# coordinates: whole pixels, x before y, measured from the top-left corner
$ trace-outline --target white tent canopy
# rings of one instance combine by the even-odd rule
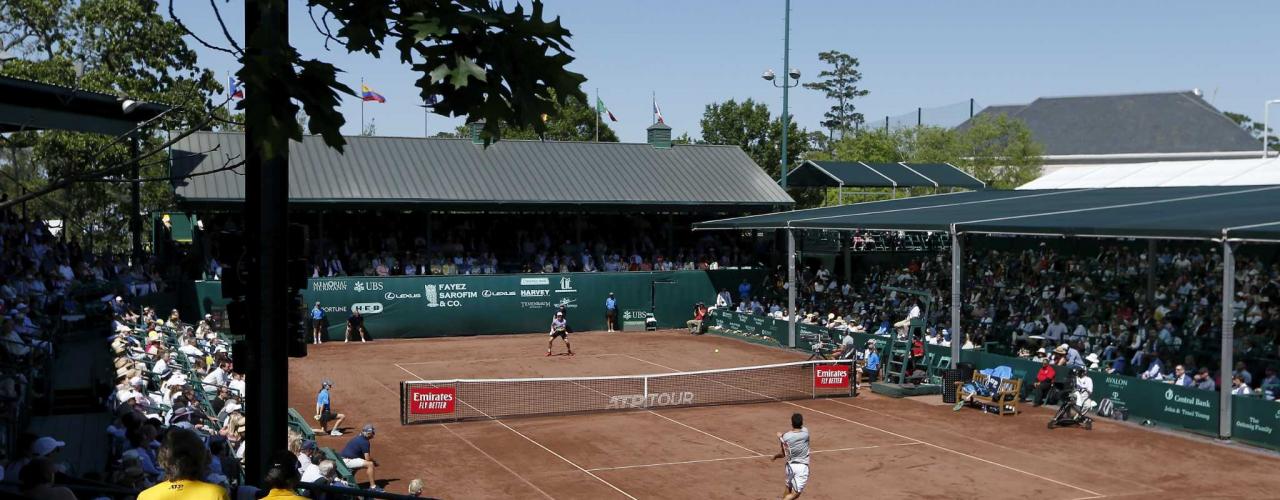
[[[1062,189],[1087,188],[1216,186],[1273,185],[1280,184],[1280,158],[1237,159],[1106,164],[1064,165],[1018,188],[1023,189]]]

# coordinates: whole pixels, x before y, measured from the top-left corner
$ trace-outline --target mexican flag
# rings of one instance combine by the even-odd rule
[[[613,113],[609,111],[601,99],[597,97],[596,109],[598,114],[606,114],[610,120],[610,121],[617,122],[618,120]]]

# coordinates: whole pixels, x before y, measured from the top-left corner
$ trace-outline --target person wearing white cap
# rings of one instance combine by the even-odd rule
[[[1098,369],[1100,359],[1096,353],[1090,353],[1084,358],[1088,363],[1088,369]]]
[[[552,322],[550,331],[547,352],[547,356],[552,356],[552,347],[555,339],[559,338],[563,339],[566,346],[567,355],[573,355],[570,343],[568,339],[568,325],[563,312],[557,312]]]

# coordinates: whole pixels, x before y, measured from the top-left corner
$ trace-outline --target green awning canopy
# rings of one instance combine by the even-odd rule
[[[968,189],[984,189],[986,184],[948,163],[878,163],[831,161],[810,161],[803,162],[787,174],[788,185],[794,187],[868,187],[877,188],[940,187],[956,187]]]
[[[1280,242],[1280,186],[1129,188],[1060,190],[978,191],[918,197],[726,219],[695,224],[695,229],[786,229],[950,231],[974,233],[1154,238],[1223,239]]]

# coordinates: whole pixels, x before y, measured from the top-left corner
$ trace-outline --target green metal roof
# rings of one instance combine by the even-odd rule
[[[960,233],[981,233],[1156,238],[1229,239],[1280,242],[1280,186],[1129,188],[1058,190],[978,191],[918,197],[726,219],[695,224],[695,229],[800,229],[949,231],[953,228]]]
[[[421,207],[498,211],[586,207],[595,210],[678,209],[684,211],[756,212],[788,207],[795,202],[737,146],[681,145],[658,149],[648,144],[501,140],[485,148],[467,139],[380,137],[348,137],[344,154],[327,147],[318,136],[305,136],[300,143],[290,143],[290,206],[326,208]],[[174,174],[209,171],[244,156],[244,139],[241,133],[198,132],[173,146]],[[175,186],[175,193],[184,207],[237,208],[244,200],[244,177],[237,172],[227,171],[187,178]]]
[[[884,188],[911,187],[959,187],[969,189],[984,189],[986,184],[952,165],[944,163],[878,163],[831,161],[816,161],[810,160],[802,163],[787,175],[788,185],[795,187],[880,187]]]

